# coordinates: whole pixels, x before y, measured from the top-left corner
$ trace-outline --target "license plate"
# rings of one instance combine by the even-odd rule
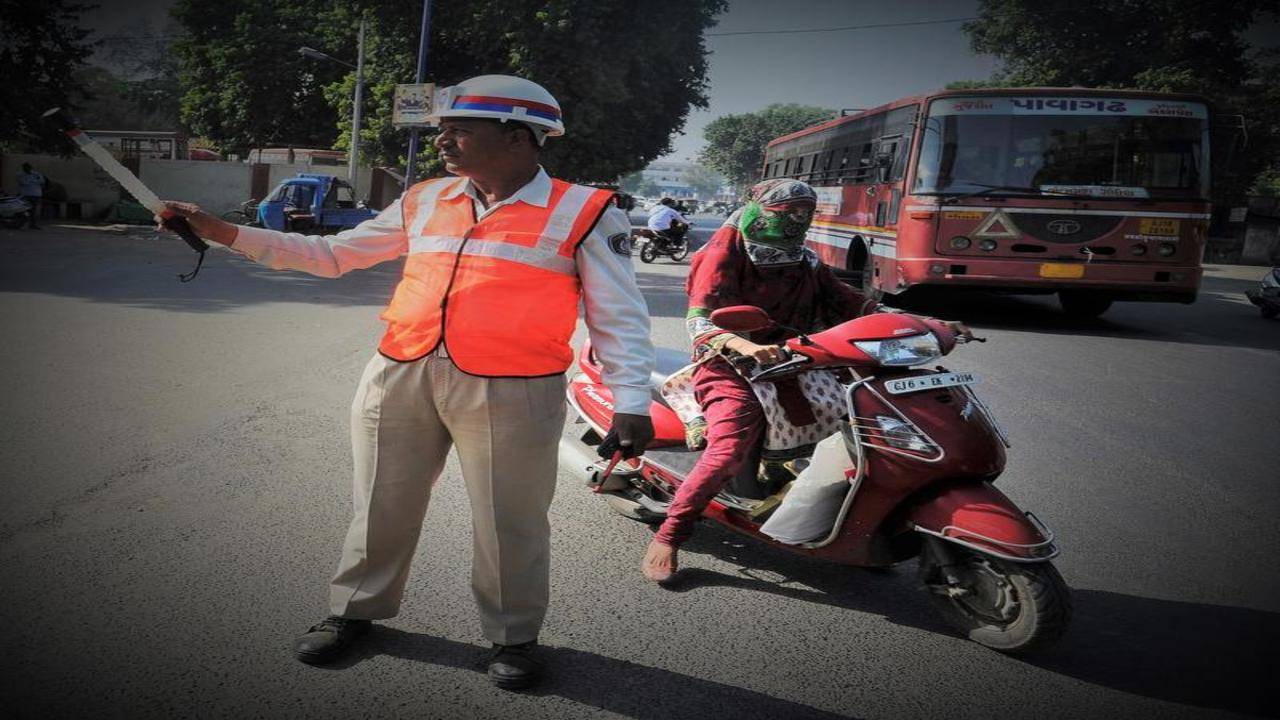
[[[978,381],[973,373],[965,372],[955,372],[916,376],[905,378],[889,380],[885,382],[885,389],[891,394],[901,394],[961,385],[973,384]]]
[[[1082,278],[1084,275],[1084,265],[1079,264],[1057,263],[1042,263],[1039,269],[1039,276],[1047,278]]]
[[[1179,233],[1179,221],[1174,219],[1154,218],[1144,218],[1140,220],[1140,234],[1146,235],[1169,236],[1177,236]]]

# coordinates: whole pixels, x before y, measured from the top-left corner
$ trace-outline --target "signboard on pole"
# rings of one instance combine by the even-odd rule
[[[395,128],[418,128],[432,126],[427,118],[432,112],[435,87],[433,83],[423,83],[421,84],[398,84],[394,95],[392,123]]]

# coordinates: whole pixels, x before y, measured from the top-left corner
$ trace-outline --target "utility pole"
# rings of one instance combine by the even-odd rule
[[[366,22],[362,16],[358,34],[357,62],[355,66],[312,48],[304,46],[298,48],[298,53],[306,57],[334,62],[356,69],[356,81],[354,93],[351,140],[349,152],[348,181],[353,190],[353,194],[356,194],[358,164],[359,160],[359,141],[362,119],[364,41]]]
[[[429,42],[431,0],[423,0],[423,10],[421,22],[419,51],[414,83],[422,84],[425,73]],[[412,186],[415,180],[415,167],[419,144],[419,128],[415,127],[410,129],[410,134],[405,176],[405,190]]]
[[[349,157],[348,180],[353,190],[353,195],[358,197],[357,184],[357,177],[359,157],[359,147],[362,117],[364,43],[366,21],[362,16],[359,29],[353,115]]]

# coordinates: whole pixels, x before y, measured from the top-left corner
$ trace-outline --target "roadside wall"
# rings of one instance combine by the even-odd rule
[[[68,200],[81,202],[83,218],[94,218],[119,200],[120,189],[107,173],[86,157],[73,156],[68,158],[44,155],[13,154],[0,156],[0,188],[12,194],[17,192],[17,174],[21,169],[23,163],[29,163],[49,180],[57,183],[65,188]]]
[[[211,213],[220,214],[237,208],[248,198],[253,166],[243,163],[238,163],[180,160],[156,160],[143,158],[140,163],[140,179],[163,199],[179,199],[195,203]]]
[[[1241,252],[1241,262],[1246,264],[1269,265],[1280,265],[1280,198],[1270,197],[1250,197],[1249,202],[1247,227]]]
[[[347,166],[294,164],[284,165],[261,165],[233,162],[144,159],[137,161],[138,173],[143,182],[162,198],[191,201],[216,214],[235,209],[253,196],[253,179],[256,167],[267,175],[266,193],[283,180],[301,172],[346,177]],[[64,158],[46,155],[0,155],[0,189],[15,194],[17,190],[16,176],[24,162],[28,162],[49,179],[65,187],[68,201],[81,203],[81,217],[88,219],[99,218],[122,197],[119,186],[92,161],[85,157]],[[373,192],[374,169],[365,167],[358,171],[357,198],[381,201],[370,205],[376,209],[383,207],[399,196],[400,187],[388,188],[389,174],[377,172],[378,192]]]

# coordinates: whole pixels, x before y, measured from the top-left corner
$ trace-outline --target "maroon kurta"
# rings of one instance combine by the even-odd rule
[[[875,310],[876,303],[839,281],[829,268],[814,261],[811,253],[798,263],[756,265],[736,228],[725,226],[694,257],[687,283],[691,316],[706,315],[712,310],[733,305],[754,305],[763,309],[777,323],[810,333]],[[749,383],[720,357],[700,365],[694,373],[694,392],[707,422],[705,451],[697,464],[679,487],[655,540],[676,548],[692,534],[693,526],[712,498],[754,453],[764,431],[764,414]],[[748,339],[759,344],[776,344],[795,334],[781,328],[749,334]]]

